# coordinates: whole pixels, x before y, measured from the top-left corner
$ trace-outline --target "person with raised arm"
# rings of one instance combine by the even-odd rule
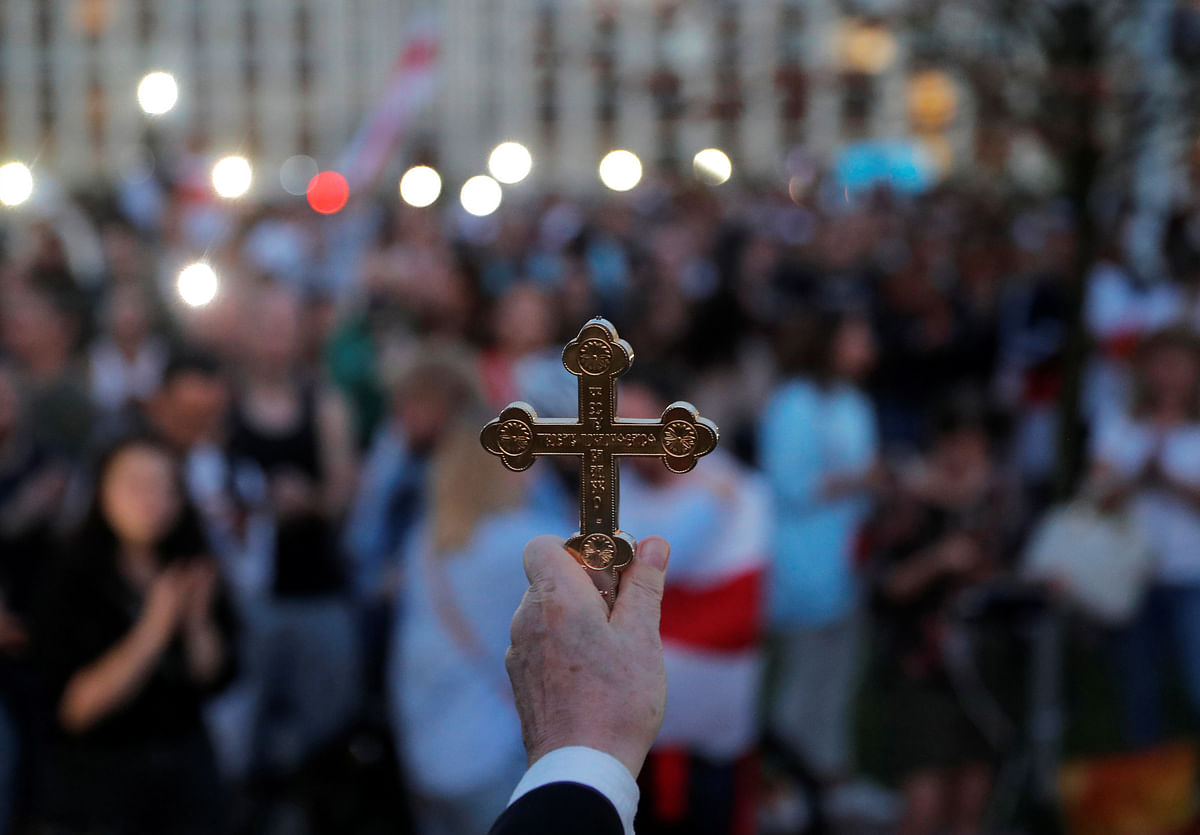
[[[659,536],[641,540],[633,563],[623,573],[619,593],[611,614],[589,578],[557,537],[541,536],[528,543],[522,558],[530,586],[512,621],[511,644],[506,660],[530,766],[514,792],[510,804],[492,828],[491,835],[535,835],[570,832],[576,835],[631,835],[639,794],[635,779],[661,726],[666,700],[666,677],[659,628],[660,609],[670,548]]]

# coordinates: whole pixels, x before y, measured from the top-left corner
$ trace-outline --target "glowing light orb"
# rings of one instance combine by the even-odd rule
[[[720,185],[729,180],[732,174],[732,164],[728,156],[718,148],[706,148],[696,153],[693,159],[693,169],[696,177],[701,181],[709,185]]]
[[[530,151],[520,143],[514,142],[504,142],[493,149],[488,160],[488,169],[494,179],[505,184],[515,184],[526,178],[532,169],[532,157]]]
[[[908,108],[910,120],[922,132],[930,132],[942,129],[949,125],[956,116],[958,104],[958,95],[955,83],[949,75],[939,70],[925,70],[913,76],[909,83],[908,98]]]
[[[843,68],[856,72],[870,74],[877,74],[882,72],[894,62],[898,53],[898,45],[895,35],[881,23],[858,21],[851,21],[842,25],[835,35],[835,42]]]
[[[175,105],[178,99],[178,86],[176,80],[170,73],[161,71],[147,73],[140,81],[137,88],[137,98],[140,106],[147,115],[161,115],[170,111]]]
[[[642,175],[642,166],[640,160],[633,152],[626,150],[614,150],[605,155],[599,164],[598,173],[603,184],[611,190],[622,192],[632,189],[640,182]]]
[[[477,175],[469,179],[464,183],[460,192],[460,200],[464,209],[471,214],[480,217],[492,214],[500,206],[502,199],[502,191],[499,183],[494,179],[486,175]]]
[[[209,264],[203,261],[199,261],[188,265],[181,270],[176,282],[176,290],[184,303],[192,307],[201,307],[210,303],[217,295],[219,281],[215,272]]]
[[[314,211],[323,214],[333,214],[341,210],[347,203],[349,196],[349,188],[348,183],[344,176],[335,171],[326,171],[318,174],[309,182],[307,189],[307,199],[310,206]]]
[[[34,183],[31,171],[26,165],[20,162],[10,162],[0,166],[0,202],[9,207],[15,207],[25,202],[32,194]]]
[[[233,199],[243,196],[248,192],[252,182],[252,170],[250,164],[245,158],[238,156],[228,156],[221,159],[213,166],[211,178],[214,190],[222,198]]]
[[[286,192],[295,196],[304,196],[307,192],[308,185],[320,171],[318,163],[310,157],[305,155],[296,155],[289,157],[280,167],[280,183]]]
[[[399,184],[399,193],[404,202],[414,207],[421,208],[426,207],[434,203],[440,195],[442,187],[441,177],[436,170],[428,166],[421,165],[410,168],[401,178]]]

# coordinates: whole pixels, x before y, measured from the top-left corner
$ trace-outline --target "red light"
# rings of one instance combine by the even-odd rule
[[[336,171],[324,171],[313,177],[308,184],[306,192],[309,205],[316,211],[323,214],[332,214],[337,212],[345,206],[349,196],[349,188],[346,179]]]

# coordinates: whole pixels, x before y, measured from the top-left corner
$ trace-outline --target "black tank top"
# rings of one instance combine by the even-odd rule
[[[248,418],[241,398],[234,407],[231,441],[234,451],[257,462],[269,477],[288,470],[299,472],[319,483],[321,476],[316,410],[316,396],[311,386],[305,386],[300,393],[300,416],[291,429],[285,432],[272,432],[256,426]]]
[[[322,516],[314,512],[281,521],[277,529],[273,587],[276,597],[306,597],[338,594],[342,589],[344,580],[332,525]],[[319,486],[322,478],[317,423],[316,393],[313,387],[305,386],[301,392],[300,417],[287,432],[272,432],[255,425],[248,419],[241,399],[235,404],[230,443],[232,453],[255,461],[270,479],[286,472],[303,474]]]

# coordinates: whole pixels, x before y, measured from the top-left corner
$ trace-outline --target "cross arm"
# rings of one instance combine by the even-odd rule
[[[694,468],[697,459],[713,450],[718,440],[718,430],[712,422],[700,416],[693,405],[684,401],[677,401],[666,408],[659,420],[619,419],[614,422],[612,452],[619,456],[642,456],[661,457],[665,465],[674,472],[685,473]]]

